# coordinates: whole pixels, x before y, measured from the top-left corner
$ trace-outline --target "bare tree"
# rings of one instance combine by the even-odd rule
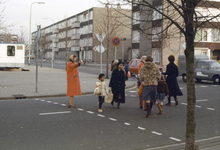
[[[25,26],[21,26],[21,27],[18,37],[18,42],[21,43],[25,44],[27,47],[28,43],[28,34],[27,30],[24,30],[23,27]]]
[[[163,24],[164,27],[160,33],[165,33],[163,39],[170,38],[175,38],[175,35],[180,33],[185,37],[186,47],[184,52],[186,57],[186,62],[187,84],[187,111],[186,134],[186,141],[185,150],[195,150],[195,132],[196,124],[195,109],[196,97],[195,92],[194,69],[194,48],[195,44],[194,39],[198,28],[202,28],[204,25],[209,23],[213,28],[217,27],[216,22],[218,22],[218,17],[219,19],[220,14],[212,14],[214,13],[203,14],[197,10],[197,6],[201,6],[205,8],[211,7],[219,10],[219,6],[220,6],[219,2],[213,2],[206,0],[165,0],[161,1],[141,0],[116,0],[111,3],[113,4],[119,1],[124,5],[128,5],[133,6],[134,4],[144,11],[145,11],[147,19],[140,20],[141,22],[145,22],[145,26],[142,31],[149,35],[152,35],[151,31],[152,25],[152,19],[150,19],[155,13],[162,16]],[[158,7],[157,3],[161,3],[162,7]]]

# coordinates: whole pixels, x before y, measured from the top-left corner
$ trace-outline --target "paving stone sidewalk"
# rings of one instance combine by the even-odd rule
[[[38,67],[38,91],[36,94],[36,67],[34,66],[30,66],[26,65],[25,68],[29,69],[31,71],[0,71],[0,99],[14,99],[13,95],[20,94],[27,96],[27,98],[42,97],[66,96],[67,86],[66,71],[57,69],[45,68]],[[98,75],[94,75],[85,73],[80,73],[79,75],[80,79],[82,94],[88,94],[93,92],[95,83],[97,80]],[[127,81],[126,84],[126,88],[134,86],[135,82],[133,81]],[[107,84],[109,83],[109,79],[105,80]]]

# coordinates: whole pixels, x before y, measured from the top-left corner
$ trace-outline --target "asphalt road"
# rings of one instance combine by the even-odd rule
[[[74,103],[78,108],[67,108],[68,97],[45,98],[21,100],[4,100],[0,101],[0,150],[24,150],[28,149],[35,150],[84,150],[96,150],[100,149],[107,150],[135,150],[182,143],[185,141],[186,107],[186,84],[179,79],[178,80],[184,96],[178,97],[179,105],[175,106],[173,102],[171,106],[164,106],[163,114],[159,116],[158,110],[154,104],[151,117],[151,119],[145,118],[146,112],[138,108],[138,98],[134,88],[126,90],[126,103],[121,105],[121,110],[106,103],[103,104],[103,113],[98,113],[98,100],[96,96],[92,95],[78,96],[74,98]],[[220,129],[219,110],[220,103],[219,98],[220,85],[214,85],[209,82],[204,83],[196,83],[196,93],[197,97],[196,114],[196,140],[205,139],[219,136]]]

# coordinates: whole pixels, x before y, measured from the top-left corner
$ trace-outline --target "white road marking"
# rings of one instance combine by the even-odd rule
[[[97,114],[97,116],[105,118],[104,117],[106,116],[99,114]]]
[[[201,102],[208,101],[208,99],[205,99],[201,100],[196,100],[196,102]]]
[[[180,87],[180,89],[185,89],[182,87]]]
[[[112,118],[108,118],[110,119],[108,120],[117,121],[117,119]]]
[[[60,104],[63,106],[68,106],[65,104]]]
[[[78,108],[77,109],[77,110],[82,111],[84,111],[84,109]]]
[[[194,105],[196,106],[194,107],[200,108],[203,106]]]
[[[209,110],[216,110],[213,108],[206,108]]]
[[[220,86],[218,85],[210,85],[216,87],[216,86]]]
[[[124,95],[127,96],[127,94]]]
[[[171,103],[175,103],[175,101],[171,101]]]
[[[58,104],[58,102],[54,102],[54,104]]]
[[[163,134],[158,132],[152,131],[151,133],[158,135],[162,135]]]
[[[180,103],[183,105],[187,105],[187,103]]]
[[[40,99],[36,99],[34,100],[38,100]]]
[[[128,92],[134,93],[138,92],[136,91],[130,91]]]
[[[172,137],[169,137],[169,139],[179,142],[182,140]]]
[[[209,87],[207,86],[199,86],[202,87]]]
[[[49,103],[53,103],[51,101],[47,101]]]
[[[91,111],[87,111],[87,113],[92,114],[93,114],[95,113]]]
[[[64,111],[62,112],[56,112],[44,113],[39,113],[39,115],[47,115],[58,114],[71,113],[71,111]]]
[[[128,126],[132,124],[125,122],[124,124]]]
[[[39,100],[42,101],[46,101],[44,100]]]
[[[131,95],[131,97],[136,97],[136,95]]]
[[[142,130],[146,130],[146,128],[140,127],[138,125],[138,129]]]

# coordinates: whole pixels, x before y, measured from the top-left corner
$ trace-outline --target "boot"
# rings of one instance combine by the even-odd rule
[[[176,98],[175,103],[175,105],[178,105],[178,100]]]
[[[119,101],[117,105],[118,109],[120,109],[120,103]]]
[[[157,106],[159,110],[159,114],[161,114],[162,109],[160,104],[158,102]]]
[[[160,105],[161,107],[161,113],[162,115],[163,105]]]
[[[153,103],[155,102],[150,102],[150,109],[152,109]]]
[[[146,103],[147,109],[147,113],[146,117],[149,118],[150,118],[151,112],[151,107],[150,103]]]

